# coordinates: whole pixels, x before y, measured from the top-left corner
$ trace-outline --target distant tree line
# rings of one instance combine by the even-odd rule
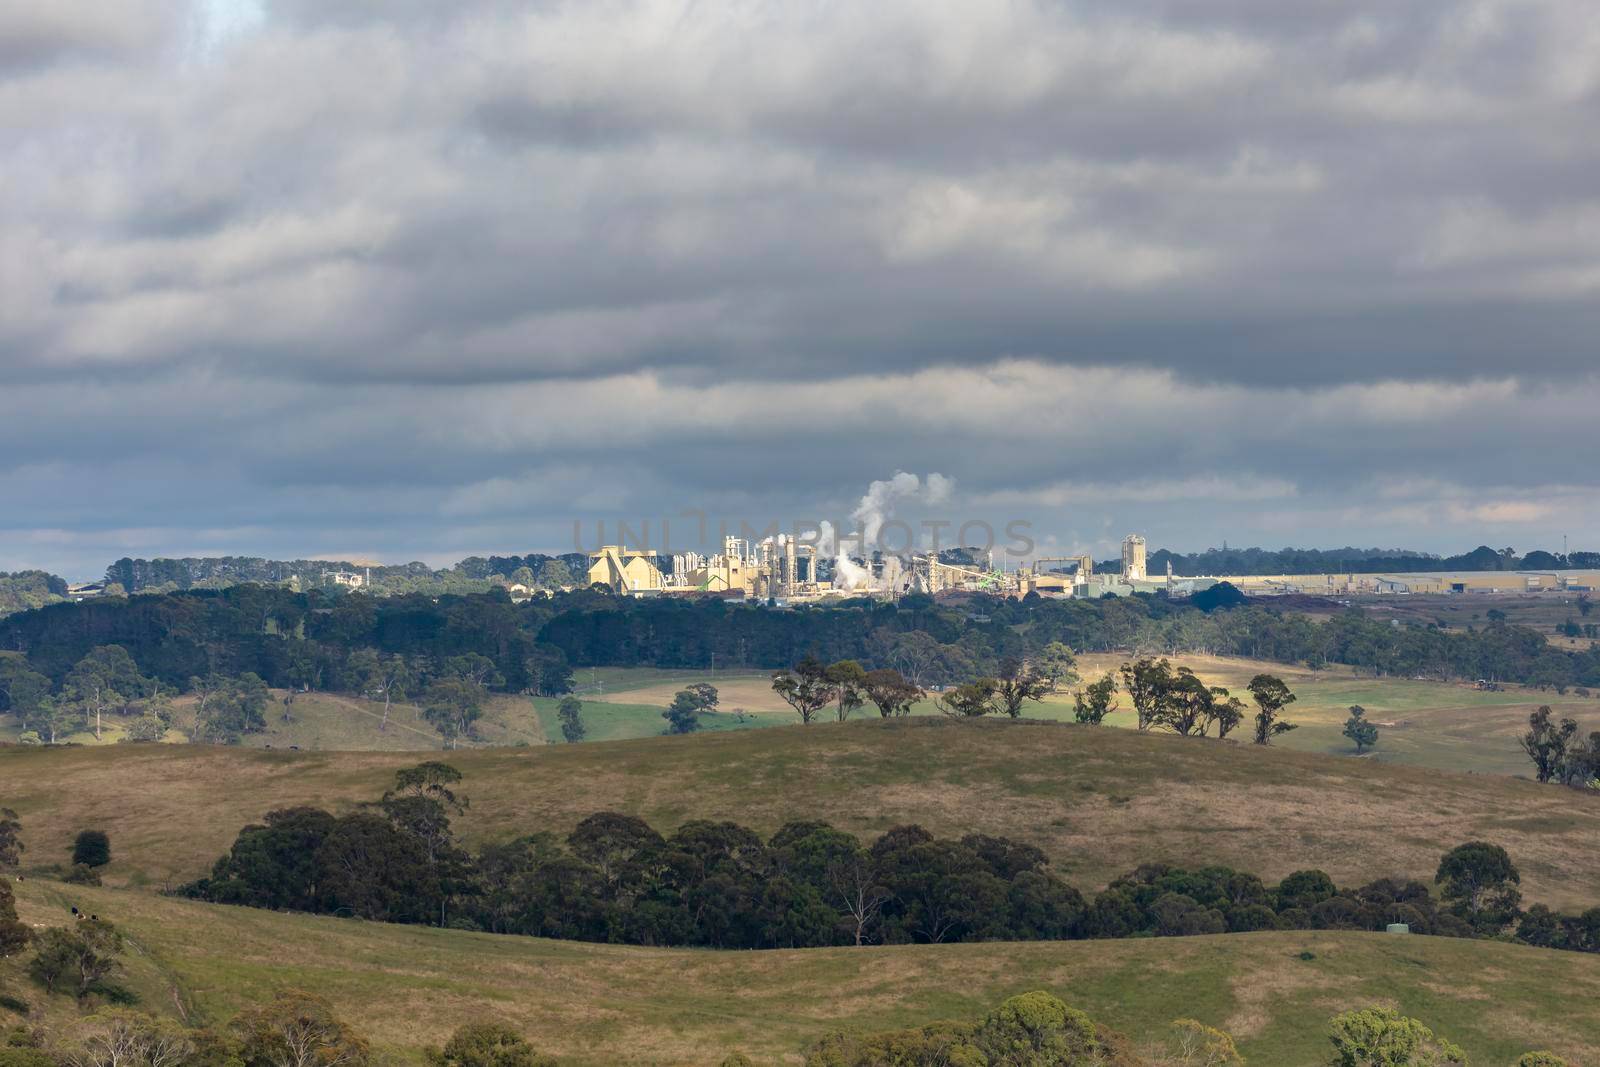
[[[380,595],[484,593],[498,585],[513,583],[550,590],[572,587],[583,583],[589,562],[585,553],[546,554],[470,556],[447,568],[434,569],[421,562],[376,566],[332,560],[272,560],[256,557],[121,558],[106,568],[106,591],[115,595],[222,589],[241,584],[286,584],[298,578],[302,589],[320,584],[327,571],[351,571],[371,578],[370,591]],[[1516,571],[1600,568],[1600,552],[1554,553],[1537,549],[1520,556],[1512,548],[1479,547],[1470,552],[1450,557],[1399,549],[1212,549],[1187,555],[1162,549],[1149,554],[1151,573],[1161,573],[1169,562],[1176,574],[1193,575],[1380,573],[1401,571]],[[0,616],[60,602],[67,597],[67,582],[41,570],[0,573]],[[972,566],[983,565],[986,555],[973,549],[953,548],[941,551],[944,562]],[[1096,564],[1098,570],[1116,570],[1121,561],[1111,560]]]
[[[122,728],[122,742],[161,742],[172,728],[182,729],[192,743],[235,744],[267,729],[266,712],[275,699],[266,682],[252,671],[231,675],[214,672],[190,678],[180,689],[189,695],[187,719],[177,721],[172,694],[159,678],[145,677],[126,649],[118,645],[95,646],[55,685],[19,654],[0,654],[0,694],[4,709],[18,720],[23,744],[54,744],[79,730],[101,738],[108,718]],[[409,700],[452,748],[462,739],[473,737],[491,688],[505,683],[491,660],[475,653],[439,658],[382,653],[362,646],[332,665],[331,682],[384,704],[379,729],[386,730],[394,702]],[[293,719],[294,693],[282,697],[283,719]],[[542,683],[565,686],[566,672],[544,675]]]
[[[1321,870],[1297,871],[1274,886],[1251,874],[1219,866],[1190,870],[1159,863],[1141,866],[1089,898],[1051,872],[1044,853],[1032,845],[979,833],[943,840],[916,826],[895,827],[868,844],[821,821],[792,821],[767,838],[732,822],[689,821],[665,836],[636,817],[603,811],[585,819],[563,839],[539,832],[471,854],[457,845],[449,821],[467,802],[453,791],[461,776],[447,764],[431,763],[404,772],[383,799],[342,817],[311,807],[281,809],[245,829],[207,877],[181,888],[184,895],[214,902],[574,940],[730,949],[1166,936],[1278,929],[1380,929],[1403,922],[1415,933],[1465,937],[1499,935],[1526,927],[1530,943],[1600,952],[1600,907],[1575,917],[1520,907],[1519,874],[1502,848],[1477,841],[1452,850],[1439,863],[1436,895],[1422,882],[1381,879],[1356,888],[1340,888]]]
[[[1158,549],[1148,557],[1152,572],[1163,571],[1170,560],[1176,573],[1210,575],[1369,573],[1396,571],[1466,571],[1541,570],[1600,567],[1600,552],[1554,553],[1537,549],[1520,556],[1513,549],[1483,546],[1453,557],[1409,550],[1344,547],[1335,549],[1214,549],[1187,554]],[[279,582],[297,573],[307,577],[329,569],[366,572],[368,566],[348,561],[284,560],[232,556],[140,559],[121,558],[106,568],[105,579],[131,593],[156,589],[222,588],[229,584]],[[587,571],[588,556],[577,552],[554,555],[538,553],[468,557],[449,567],[436,569],[420,562],[369,567],[375,586],[405,589],[408,583],[447,580],[451,577],[482,581],[497,577],[509,578],[525,567],[534,579],[543,582],[545,567],[558,562],[564,577],[581,576]],[[984,561],[983,553],[955,547],[941,554],[946,562],[975,566]]]
[[[573,585],[587,573],[588,558],[579,552],[555,556],[536,553],[523,556],[469,557],[448,568],[435,569],[421,562],[375,566],[347,561],[315,560],[272,560],[255,557],[120,559],[108,567],[104,579],[127,593],[182,591],[192,589],[221,589],[240,584],[279,584],[297,577],[309,586],[327,571],[355,572],[370,580],[374,591],[388,595],[415,592],[452,593],[482,592],[491,582],[502,581],[555,588]]]
[[[951,685],[978,677],[1000,677],[1004,663],[1039,658],[1052,643],[1088,652],[1119,651],[1137,655],[1220,654],[1304,664],[1316,668],[1337,663],[1380,675],[1495,680],[1561,688],[1600,685],[1600,649],[1566,651],[1552,646],[1539,631],[1497,620],[1466,632],[1447,631],[1432,624],[1393,625],[1354,608],[1323,622],[1260,604],[1209,612],[1157,596],[1063,600],[985,597],[956,608],[917,594],[894,605],[868,600],[782,611],[719,602],[641,601],[583,595],[553,600],[558,609],[541,631],[540,640],[559,647],[573,666],[645,664],[673,668],[705,668],[712,664],[772,669],[788,667],[809,654],[826,663],[854,660],[867,669],[894,668],[919,686]]]
[[[569,690],[572,667],[589,666],[786,669],[809,655],[827,664],[853,660],[866,671],[890,668],[923,689],[1003,676],[1006,663],[1043,661],[1054,644],[1082,651],[1120,651],[1142,657],[1205,652],[1320,666],[1335,663],[1382,675],[1491,680],[1549,687],[1600,687],[1600,648],[1567,651],[1553,646],[1538,631],[1496,619],[1462,633],[1422,624],[1396,625],[1353,609],[1322,622],[1258,603],[1209,612],[1158,596],[1063,600],[981,597],[959,606],[917,594],[892,603],[864,599],[785,610],[706,599],[635,599],[589,589],[516,601],[500,589],[483,594],[375,596],[242,585],[229,588],[57,604],[0,619],[0,649],[25,652],[31,669],[58,684],[96,646],[125,648],[142,674],[176,690],[197,676],[254,674],[274,688],[361,691],[358,652],[431,663],[473,653],[493,663],[491,690],[556,696]]]
[[[499,680],[488,687],[513,692],[564,693],[571,673],[559,648],[539,640],[539,633],[559,602],[548,597],[517,604],[503,591],[474,595],[377,597],[358,594],[297,593],[278,587],[239,585],[221,591],[202,590],[61,604],[0,619],[0,649],[24,652],[30,668],[59,685],[83,657],[99,646],[124,648],[141,673],[174,690],[196,677],[253,673],[275,688],[360,691],[365,651],[431,662],[472,654],[489,660]]]
[[[1160,549],[1148,555],[1150,573],[1163,573],[1169,561],[1176,575],[1324,574],[1453,571],[1492,571],[1578,569],[1600,568],[1600,552],[1574,552],[1562,554],[1536,550],[1520,556],[1511,548],[1496,550],[1484,545],[1464,554],[1448,556],[1404,550],[1361,549],[1350,547],[1326,550],[1286,548],[1278,551],[1259,548],[1213,549],[1187,555]]]

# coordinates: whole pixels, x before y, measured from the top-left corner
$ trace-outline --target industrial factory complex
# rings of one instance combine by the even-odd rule
[[[1132,534],[1122,541],[1120,568],[1097,570],[1091,555],[1039,557],[1014,567],[951,562],[935,552],[899,556],[876,553],[867,560],[843,552],[829,553],[818,543],[779,535],[756,541],[727,536],[721,554],[705,556],[692,552],[663,555],[655,551],[609,544],[590,554],[588,580],[634,596],[711,595],[784,604],[863,595],[894,599],[909,593],[980,592],[1013,596],[1037,595],[1058,598],[1158,593],[1181,598],[1226,581],[1248,595],[1306,595],[1336,597],[1356,595],[1588,592],[1600,589],[1600,571],[1475,571],[1377,574],[1349,573],[1306,575],[1222,575],[1186,576],[1148,573],[1145,538]]]

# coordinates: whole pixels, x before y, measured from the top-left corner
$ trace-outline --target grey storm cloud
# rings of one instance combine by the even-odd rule
[[[547,3],[234,1],[0,6],[0,509],[0,568],[42,564],[85,574],[119,554],[347,552],[446,559],[470,551],[561,549],[572,518],[723,509],[753,518],[845,516],[868,482],[901,470],[952,474],[955,511],[1030,518],[1057,540],[1101,547],[1136,523],[1157,543],[1358,541],[1456,549],[1493,536],[1551,545],[1600,521],[1591,451],[1600,303],[1600,8],[1566,1],[964,0],[960,3],[617,0]]]

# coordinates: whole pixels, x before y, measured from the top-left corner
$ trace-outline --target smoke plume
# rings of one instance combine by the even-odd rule
[[[850,535],[840,538],[829,523],[822,522],[818,542],[824,551],[835,551],[834,585],[843,589],[862,589],[871,587],[871,569],[857,564],[852,557],[852,550],[867,560],[878,546],[879,536],[885,523],[894,515],[897,502],[919,501],[928,505],[949,501],[954,485],[953,479],[933,471],[923,479],[912,473],[898,471],[890,479],[872,481],[851,516],[856,528]]]

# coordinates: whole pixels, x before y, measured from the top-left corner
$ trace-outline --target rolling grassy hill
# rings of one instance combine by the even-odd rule
[[[1553,1048],[1577,1065],[1600,1057],[1600,957],[1483,942],[1359,933],[1301,932],[1095,942],[1007,943],[728,953],[583,944],[398,926],[198,904],[143,893],[76,887],[31,879],[16,886],[23,920],[37,924],[66,924],[72,903],[114,921],[129,935],[127,983],[145,1008],[215,1025],[285,986],[325,995],[382,1050],[415,1063],[420,1045],[441,1042],[460,1022],[487,1018],[513,1025],[565,1064],[714,1064],[735,1048],[762,1064],[797,1063],[804,1048],[829,1029],[905,1026],[948,1017],[974,1018],[1008,995],[1045,988],[1140,1042],[1160,1038],[1172,1017],[1190,1016],[1230,1029],[1251,1064],[1290,1067],[1326,1062],[1326,1020],[1338,1011],[1380,1002],[1421,1018],[1468,1049],[1474,1064],[1502,1066],[1533,1046]],[[0,961],[0,980],[59,1025],[75,1012],[66,997],[48,998],[22,978],[17,961]]]
[[[1463,683],[1359,675],[1347,670],[1316,671],[1263,661],[1197,655],[1172,657],[1174,664],[1189,666],[1210,684],[1226,686],[1254,712],[1246,690],[1249,679],[1260,671],[1282,676],[1299,698],[1284,713],[1298,728],[1275,742],[1286,749],[1342,755],[1353,753],[1353,745],[1341,733],[1351,705],[1363,705],[1369,720],[1380,725],[1380,744],[1364,758],[1414,766],[1510,775],[1531,773],[1531,766],[1518,745],[1518,736],[1526,730],[1529,713],[1543,703],[1583,724],[1584,731],[1600,728],[1600,699],[1513,686],[1499,692],[1479,691]],[[1124,656],[1088,655],[1079,664],[1085,678],[1092,679],[1126,661]],[[1135,716],[1127,709],[1108,720],[1114,725],[1133,727]],[[1045,702],[1045,707],[1060,704],[1063,718],[1070,712],[1070,698],[1056,695]]]
[[[1365,759],[1443,769],[1505,774],[1528,774],[1529,763],[1516,742],[1533,708],[1549,703],[1559,715],[1574,717],[1588,729],[1600,729],[1600,698],[1513,687],[1501,692],[1482,692],[1461,683],[1361,676],[1347,670],[1313,671],[1290,665],[1228,657],[1188,655],[1170,657],[1175,665],[1189,666],[1210,684],[1226,686],[1249,702],[1245,687],[1254,673],[1267,672],[1283,677],[1299,697],[1286,714],[1300,728],[1277,741],[1284,749],[1346,756],[1354,747],[1341,733],[1351,704],[1363,705],[1370,720],[1381,724],[1380,744]],[[769,676],[761,672],[657,672],[637,668],[626,672],[595,672],[600,691],[582,694],[587,714],[604,718],[604,739],[650,736],[660,732],[660,712],[677,690],[695,681],[710,681],[719,688],[722,709],[744,708],[751,725],[789,725],[798,721],[790,708],[771,690]],[[1072,694],[1060,692],[1026,708],[1030,717],[1060,721],[1072,720]],[[1079,660],[1082,676],[1089,681],[1127,661],[1126,655],[1089,654]],[[1123,695],[1124,710],[1110,717],[1108,725],[1131,728],[1136,720]],[[938,715],[931,699],[914,707],[913,714]],[[557,740],[552,711],[544,733]],[[855,713],[862,718],[877,714],[871,705]],[[587,672],[579,672],[578,681],[594,687]]]
[[[1287,714],[1300,728],[1277,741],[1282,748],[1348,756],[1354,749],[1341,732],[1350,704],[1361,704],[1381,730],[1380,744],[1364,760],[1507,775],[1528,773],[1529,764],[1516,743],[1533,708],[1546,703],[1590,729],[1600,729],[1600,698],[1516,688],[1482,693],[1459,683],[1359,676],[1345,670],[1315,672],[1287,665],[1233,658],[1192,655],[1173,657],[1174,664],[1187,665],[1207,681],[1242,693],[1251,675],[1263,671],[1282,675],[1300,697]],[[721,713],[702,717],[702,729],[717,731],[796,725],[796,715],[772,692],[768,672],[661,670],[651,668],[585,668],[575,674],[590,742],[660,736],[664,726],[661,714],[677,690],[698,681],[712,682],[721,692]],[[268,713],[267,731],[244,738],[246,746],[334,751],[436,751],[444,747],[438,734],[411,705],[396,704],[386,730],[380,730],[382,704],[351,696],[327,693],[298,694],[286,721],[279,691]],[[494,694],[478,726],[479,737],[462,747],[562,744],[555,699]],[[1026,708],[1031,717],[1056,721],[1072,720],[1071,693],[1059,693]],[[1120,666],[1126,656],[1095,654],[1081,658],[1082,673],[1087,680]],[[191,699],[179,698],[169,742],[184,741]],[[0,714],[0,741],[15,740],[21,729],[14,718]],[[113,744],[123,735],[123,722],[111,716],[100,744]],[[1132,727],[1134,716],[1127,708],[1108,719],[1109,726]],[[97,744],[91,733],[79,731],[61,739],[82,745]],[[938,715],[931,699],[913,709],[917,715]],[[858,719],[876,716],[870,705],[856,712]]]
[[[1143,862],[1224,863],[1274,879],[1300,868],[1321,867],[1345,885],[1391,875],[1430,879],[1444,850],[1470,839],[1504,844],[1521,867],[1527,899],[1571,910],[1600,904],[1600,853],[1588,846],[1600,833],[1600,797],[1497,775],[1456,774],[1246,745],[1046,722],[912,718],[632,741],[464,750],[448,756],[464,773],[471,807],[457,824],[469,845],[507,839],[538,830],[564,832],[597,809],[635,812],[663,829],[693,818],[731,819],[767,832],[792,819],[825,819],[865,837],[911,821],[947,836],[982,830],[1039,844],[1063,875],[1088,890]],[[338,753],[164,745],[0,750],[0,804],[20,811],[32,865],[60,862],[75,831],[91,826],[111,833],[115,857],[107,875],[112,884],[173,884],[202,874],[245,824],[276,807],[315,803],[337,811],[376,798],[416,753]]]

